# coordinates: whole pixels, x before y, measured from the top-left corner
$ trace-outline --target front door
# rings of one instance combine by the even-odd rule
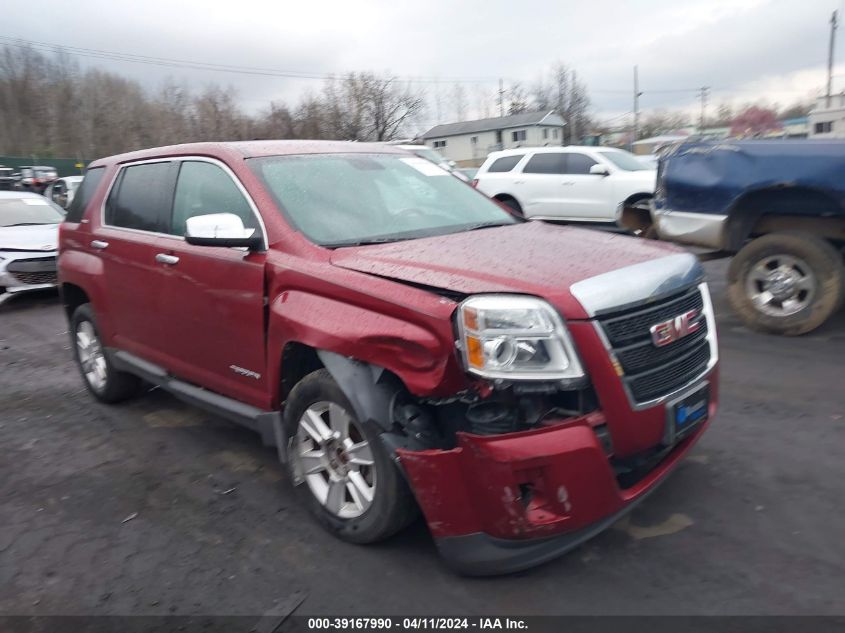
[[[561,208],[564,215],[569,218],[593,221],[615,221],[615,209],[610,201],[610,188],[612,184],[606,175],[590,174],[590,168],[599,163],[588,155],[578,152],[568,152],[562,187],[564,195],[561,201]]]
[[[165,274],[161,292],[164,316],[160,324],[168,353],[167,368],[181,378],[261,408],[269,407],[265,334],[265,252],[249,252],[242,249],[189,245],[181,238],[160,245],[161,267]],[[186,219],[195,216],[218,213],[233,213],[241,217],[245,227],[262,231],[255,206],[233,174],[221,163],[205,159],[184,158],[181,163],[174,196],[170,233],[178,237],[184,236]]]

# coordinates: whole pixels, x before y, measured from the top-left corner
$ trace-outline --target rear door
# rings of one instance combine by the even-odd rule
[[[105,337],[109,344],[133,353],[152,362],[159,363],[166,357],[162,350],[161,323],[167,317],[162,299],[163,270],[156,260],[156,254],[164,250],[167,243],[179,240],[167,235],[176,164],[166,160],[125,165],[118,172],[106,200],[100,224],[92,229],[89,249],[100,256],[104,263],[105,302],[110,330]]]
[[[269,407],[265,349],[265,252],[249,252],[244,249],[189,245],[184,240],[186,219],[195,216],[218,213],[233,213],[241,217],[245,227],[264,233],[257,209],[243,186],[223,163],[205,158],[183,158],[180,164],[173,202],[172,218],[168,231],[177,238],[160,243],[158,253],[172,262],[157,264],[164,275],[160,289],[165,318],[156,324],[168,355],[167,366],[175,375],[233,398],[261,407]]]

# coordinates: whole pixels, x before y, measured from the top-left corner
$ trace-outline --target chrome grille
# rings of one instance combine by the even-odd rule
[[[704,304],[700,289],[694,287],[648,306],[629,309],[602,316],[598,320],[624,372],[622,379],[636,402],[640,403],[659,398],[680,389],[704,372],[710,361],[710,345],[707,339],[708,325],[703,309]],[[698,310],[699,315],[694,322],[700,324],[700,330],[662,347],[654,346],[649,329],[654,325],[674,318],[691,310]]]

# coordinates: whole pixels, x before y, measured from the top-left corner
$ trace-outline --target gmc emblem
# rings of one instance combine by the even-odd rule
[[[701,326],[701,321],[693,322],[699,316],[699,311],[694,309],[666,321],[654,325],[650,327],[650,331],[653,343],[657,347],[661,347],[667,345],[699,330]]]

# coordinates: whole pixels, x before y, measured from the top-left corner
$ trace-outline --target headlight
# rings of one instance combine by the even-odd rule
[[[459,343],[466,368],[470,372],[487,378],[517,380],[559,380],[573,378],[582,378],[584,374],[566,329],[558,313],[546,302],[537,298],[518,295],[479,295],[466,300],[460,305],[458,313]]]

